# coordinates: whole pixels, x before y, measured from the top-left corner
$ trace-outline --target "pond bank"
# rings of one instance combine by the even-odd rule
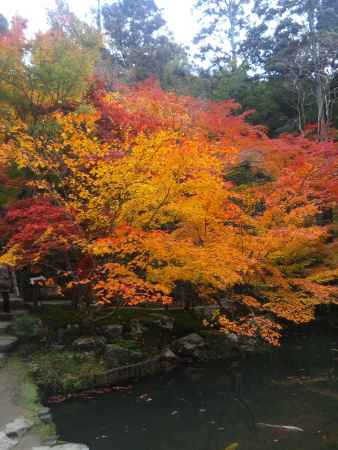
[[[127,389],[117,389],[107,393],[72,399],[51,406],[58,433],[65,439],[86,443],[91,450],[129,450],[134,448],[145,450],[157,448],[161,450],[216,450],[225,448],[237,442],[239,450],[338,450],[337,410],[338,380],[338,363],[334,358],[338,345],[338,335],[336,330],[316,330],[307,334],[297,333],[286,340],[285,346],[273,352],[255,356],[242,362],[231,369],[222,361],[204,366],[186,367],[182,366],[168,373],[164,372],[142,380]]]
[[[88,323],[86,327],[79,319],[74,311],[69,310],[66,316],[65,311],[54,307],[42,311],[38,314],[29,318],[23,318],[19,328],[40,330],[34,339],[22,339],[21,354],[29,360],[34,379],[46,396],[66,396],[79,392],[125,382],[163,371],[167,371],[177,366],[184,365],[202,364],[216,360],[222,360],[229,364],[235,359],[241,358],[248,354],[255,354],[260,349],[253,337],[239,337],[231,333],[227,334],[205,328],[201,316],[193,312],[179,311],[164,311],[160,312],[124,310],[112,317],[96,324],[95,328]]]

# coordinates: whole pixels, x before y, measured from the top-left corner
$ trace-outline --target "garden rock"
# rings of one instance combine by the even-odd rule
[[[206,345],[205,340],[201,336],[196,333],[191,334],[179,339],[174,343],[174,349],[178,354],[182,356],[199,357],[200,355],[200,351],[204,349]]]
[[[162,358],[168,360],[177,360],[178,358],[178,357],[173,351],[168,348],[164,350],[161,355]]]
[[[0,353],[8,353],[14,349],[18,342],[18,338],[14,337],[15,336],[4,335],[2,336],[0,336]]]
[[[166,315],[153,313],[149,317],[150,321],[163,330],[172,331],[174,327],[174,318],[171,317]]]
[[[239,339],[238,335],[237,335],[233,333],[230,333],[226,334],[226,336],[228,340],[229,341],[234,344],[238,344],[239,343]]]
[[[5,428],[5,433],[8,438],[13,439],[19,438],[24,435],[27,431],[31,429],[33,425],[33,422],[23,417],[18,417],[12,422],[8,424]]]
[[[263,346],[259,347],[257,342],[255,338],[251,337],[241,336],[239,340],[239,350],[243,352],[244,353],[256,353],[264,350]]]
[[[45,423],[49,423],[52,422],[52,417],[51,413],[50,408],[46,407],[42,407],[38,412],[38,416],[41,421]]]
[[[18,440],[9,438],[6,436],[5,432],[0,432],[0,450],[9,450],[14,447],[18,444]]]
[[[130,323],[130,334],[134,336],[138,336],[143,334],[146,330],[146,326],[145,328],[138,319],[132,319]]]
[[[123,326],[118,324],[114,324],[106,326],[103,329],[103,333],[107,338],[111,338],[113,339],[117,338],[121,336],[123,332]]]
[[[104,354],[104,359],[110,367],[117,367],[130,362],[134,362],[142,357],[142,353],[137,351],[131,350],[120,345],[112,344],[106,346]]]
[[[76,339],[72,344],[74,349],[78,351],[85,351],[85,352],[98,350],[105,346],[106,341],[104,337],[83,337]]]
[[[204,336],[206,343],[206,351],[204,356],[206,360],[225,360],[223,361],[231,360],[238,357],[239,348],[237,341],[233,341],[229,339],[227,334],[224,333],[217,330],[208,330],[204,332]]]

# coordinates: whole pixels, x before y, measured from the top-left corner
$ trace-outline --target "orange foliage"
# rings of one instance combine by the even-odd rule
[[[215,103],[163,92],[157,84],[150,81],[134,87],[123,86],[110,94],[98,88],[91,96],[96,109],[94,113],[57,114],[53,116],[58,132],[51,138],[29,136],[24,124],[15,123],[15,135],[3,125],[0,159],[8,164],[13,163],[34,173],[29,186],[41,195],[56,199],[78,228],[76,232],[81,238],[78,247],[83,255],[91,255],[96,265],[85,277],[94,288],[98,302],[132,304],[157,301],[165,303],[171,302],[178,282],[188,283],[207,302],[233,297],[238,308],[251,311],[235,321],[221,314],[218,321],[222,329],[249,336],[258,335],[264,340],[276,346],[281,332],[278,318],[301,323],[312,321],[316,304],[335,301],[338,293],[336,286],[322,286],[311,275],[335,269],[337,262],[331,255],[329,248],[333,241],[332,222],[323,225],[318,219],[324,210],[337,208],[338,181],[337,172],[337,145],[333,142],[317,143],[301,137],[283,136],[277,139],[269,139],[262,128],[248,125],[245,115],[232,115],[238,106],[231,101]],[[244,161],[248,161],[256,174],[261,171],[269,175],[263,182],[243,184],[230,181],[229,174]],[[28,251],[23,244],[15,249],[18,253]],[[50,239],[58,235],[58,229],[52,229]],[[36,248],[43,240],[35,239]],[[42,260],[45,255],[41,247],[40,254]]]

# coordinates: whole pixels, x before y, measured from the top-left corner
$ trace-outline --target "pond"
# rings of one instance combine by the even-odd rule
[[[310,336],[300,334],[289,339],[283,347],[272,353],[252,358],[229,370],[224,363],[202,368],[182,368],[140,381],[127,390],[116,391],[87,400],[70,400],[52,408],[57,430],[63,440],[86,443],[92,450],[221,450],[236,442],[239,450],[338,450],[338,332],[314,330]],[[257,423],[299,427],[305,431],[288,430],[269,427]]]

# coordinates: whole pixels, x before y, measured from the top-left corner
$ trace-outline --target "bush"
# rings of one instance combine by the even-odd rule
[[[31,365],[33,376],[37,384],[44,392],[49,394],[53,393],[64,394],[72,393],[95,386],[95,378],[105,372],[106,368],[105,364],[89,353],[81,354],[68,351],[54,351],[50,350],[48,353],[40,352],[33,355]]]
[[[21,314],[23,315],[18,315],[15,319],[13,323],[13,331],[15,335],[21,339],[29,339],[41,336],[43,333],[43,328],[42,323],[40,319],[32,315],[26,314]]]

